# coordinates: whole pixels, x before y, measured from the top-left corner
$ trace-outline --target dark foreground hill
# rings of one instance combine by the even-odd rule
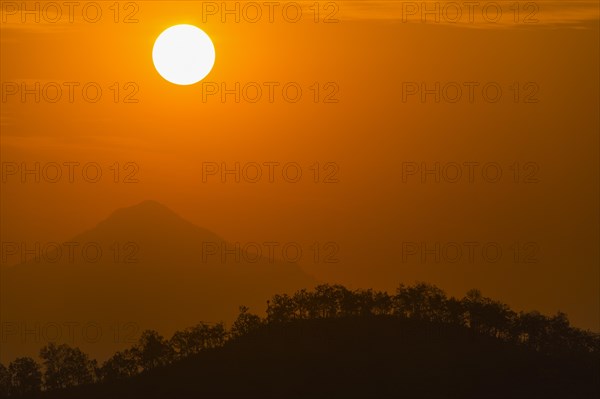
[[[222,347],[205,351],[165,367],[152,370],[126,380],[78,387],[46,393],[43,398],[113,399],[160,398],[513,398],[596,398],[600,392],[600,368],[597,354],[544,354],[526,347],[481,334],[460,326],[382,316],[364,316],[343,318],[298,320],[280,324],[268,324],[251,333],[229,341]]]

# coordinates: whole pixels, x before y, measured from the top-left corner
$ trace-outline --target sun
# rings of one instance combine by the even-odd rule
[[[197,83],[207,76],[213,68],[215,60],[215,48],[209,36],[196,26],[184,24],[169,27],[159,35],[154,44],[152,56],[154,65],[159,74],[166,80],[177,85],[189,85]]]

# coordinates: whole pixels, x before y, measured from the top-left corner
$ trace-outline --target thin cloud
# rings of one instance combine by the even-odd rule
[[[513,2],[499,1],[479,1],[475,2],[453,1],[433,1],[360,0],[356,1],[340,1],[340,18],[345,21],[359,20],[387,21],[408,24],[446,25],[470,28],[509,28],[562,27],[585,28],[597,23],[600,18],[599,5],[598,1],[517,1]]]

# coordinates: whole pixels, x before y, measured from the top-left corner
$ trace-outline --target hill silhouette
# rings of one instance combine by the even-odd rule
[[[433,285],[418,283],[413,286],[400,285],[395,295],[371,290],[350,290],[338,285],[319,285],[313,291],[301,290],[292,295],[278,294],[270,299],[265,319],[253,314],[244,305],[229,331],[222,325],[209,326],[202,323],[178,332],[167,340],[155,331],[145,331],[137,344],[100,364],[90,359],[78,349],[49,343],[40,352],[45,371],[31,359],[17,359],[6,368],[0,364],[0,392],[11,391],[14,398],[84,398],[88,399],[155,398],[495,398],[596,398],[600,392],[600,335],[570,326],[565,314],[559,313],[550,317],[534,312],[516,313],[499,301],[484,297],[478,290],[471,290],[461,299],[450,297]]]
[[[200,321],[234,320],[240,302],[264,308],[265,300],[276,292],[291,292],[302,287],[314,285],[314,280],[302,271],[297,264],[269,258],[264,255],[255,259],[254,254],[247,255],[241,247],[236,254],[227,254],[224,261],[220,249],[232,250],[235,246],[213,233],[188,222],[160,203],[146,201],[134,206],[118,210],[93,228],[60,245],[60,250],[49,246],[41,250],[41,256],[2,270],[0,281],[0,309],[3,323],[10,323],[15,333],[7,337],[2,352],[2,360],[11,359],[18,355],[34,355],[45,342],[44,335],[57,335],[53,326],[57,325],[64,341],[78,345],[96,357],[105,357],[132,342],[122,338],[136,339],[143,329],[156,329],[166,334]],[[101,342],[91,342],[82,338],[81,330],[84,325],[92,325],[102,333]],[[69,341],[67,323],[77,323],[74,342]],[[208,243],[214,254],[203,258],[203,243]],[[115,340],[115,329],[121,329],[123,334]],[[97,247],[101,249],[101,256],[96,257]]]
[[[558,398],[593,398],[599,392],[597,382],[598,364],[589,359],[583,360],[572,357],[556,357],[541,354],[458,328],[450,328],[439,324],[395,320],[391,318],[348,318],[344,319],[299,321],[285,325],[267,327],[228,345],[127,381],[108,383],[60,392],[62,398],[310,398]]]

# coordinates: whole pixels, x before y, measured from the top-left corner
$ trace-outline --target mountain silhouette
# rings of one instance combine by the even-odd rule
[[[251,251],[227,242],[217,235],[185,220],[165,206],[155,201],[145,201],[137,205],[117,210],[95,227],[60,245],[42,245],[37,260],[32,253],[26,262],[2,270],[0,285],[0,307],[4,332],[2,360],[7,361],[18,355],[35,355],[49,339],[78,345],[93,356],[101,359],[132,342],[143,329],[151,328],[167,334],[201,320],[208,322],[231,321],[238,312],[238,306],[243,303],[258,309],[265,309],[267,299],[276,292],[290,292],[303,287],[315,285],[315,281],[295,264]],[[35,247],[30,243],[28,251]]]

